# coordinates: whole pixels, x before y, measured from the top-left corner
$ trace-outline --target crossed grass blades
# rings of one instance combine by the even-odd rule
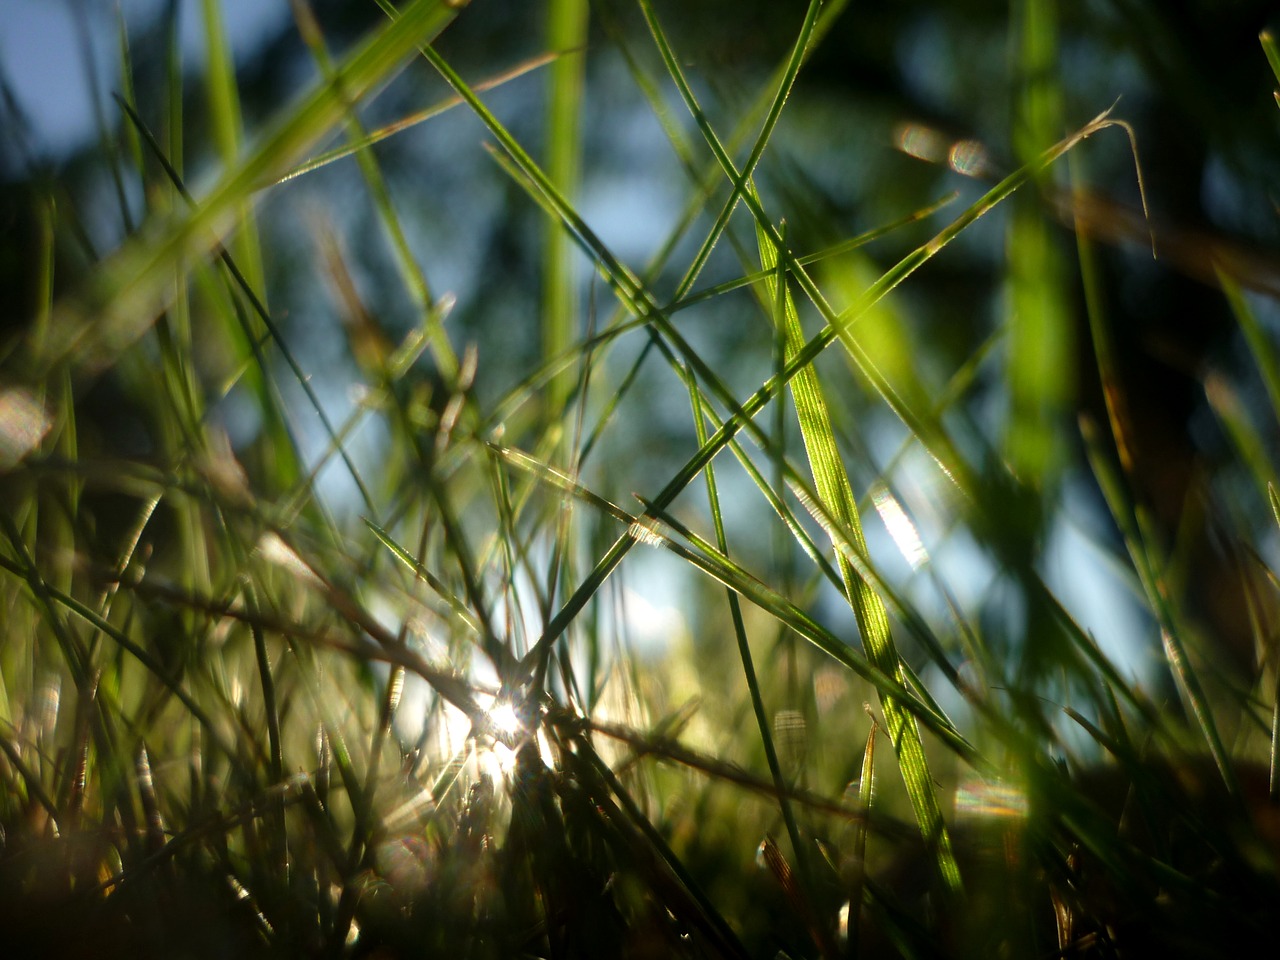
[[[1123,398],[1095,297],[1088,316],[1112,420],[1084,426],[1088,456],[1128,551],[1115,561],[1151,609],[1188,717],[1159,707],[1113,666],[1046,587],[1029,555],[1010,549],[1009,503],[1052,484],[1061,464],[1043,442],[1063,413],[1050,349],[1068,318],[1048,308],[1060,270],[1039,238],[1045,223],[1019,206],[1009,265],[1023,309],[1007,331],[1012,423],[1001,449],[954,426],[989,345],[934,392],[904,328],[872,351],[859,334],[894,289],[1015,191],[1050,191],[1061,160],[1095,133],[1128,129],[1106,111],[1065,139],[1047,101],[1029,101],[1023,164],[958,213],[950,196],[831,249],[801,255],[788,244],[784,213],[753,186],[804,63],[848,4],[810,2],[787,56],[728,134],[714,123],[651,4],[638,4],[648,39],[600,16],[690,177],[687,210],[644,271],[628,269],[586,224],[572,200],[581,177],[587,7],[581,0],[549,3],[549,54],[471,84],[430,44],[467,6],[420,0],[396,10],[355,49],[335,58],[304,0],[292,6],[319,79],[249,146],[244,138],[236,79],[216,0],[208,0],[207,133],[221,171],[199,192],[185,185],[182,71],[169,69],[158,130],[144,121],[123,22],[118,124],[101,133],[125,239],[98,257],[56,183],[40,195],[36,316],[8,352],[0,398],[4,620],[0,692],[0,918],[12,956],[842,956],[1211,954],[1226,942],[1274,945],[1276,824],[1265,767],[1276,754],[1275,687],[1217,675],[1171,589],[1170,563],[1129,491]],[[452,107],[468,108],[487,130],[495,163],[545,215],[540,364],[487,402],[473,386],[484,358],[446,329],[452,298],[431,289],[371,146]],[[316,279],[328,283],[364,388],[342,417],[333,416],[268,304],[257,205],[275,189],[349,156],[356,163],[418,325],[394,344],[363,300],[340,235],[318,219]],[[929,564],[888,472],[865,484],[845,466],[867,442],[840,406],[851,385],[817,359],[838,343],[858,381],[905,429],[904,457],[922,449],[958,523],[1005,560],[1053,628],[1044,649],[1015,663],[968,618]],[[598,491],[628,483],[626,460],[602,452],[642,443],[636,384],[656,366],[688,396],[693,442],[665,484],[628,509]],[[624,601],[627,556],[657,549],[687,577],[700,635],[654,663],[630,648]],[[723,301],[754,317],[773,349],[773,373],[741,400],[725,360],[697,346],[676,314]],[[417,55],[437,70],[454,96],[385,129],[366,130],[356,110]],[[533,70],[547,82],[546,163],[540,166],[480,96]],[[921,608],[869,552],[860,519],[870,500],[949,605],[946,619]],[[890,232],[925,229],[923,243],[850,297],[839,285],[841,259]],[[106,382],[146,418],[146,456],[120,454],[87,397]],[[1279,417],[1280,365],[1228,262],[1218,272]],[[1219,383],[1219,407],[1252,478],[1280,508],[1257,434]],[[776,525],[777,558],[735,555],[728,539],[741,522]],[[615,308],[578,304],[574,256],[587,257]],[[233,450],[223,423],[230,403],[252,410],[257,437]],[[699,285],[719,246],[732,247],[739,274]],[[822,591],[844,599],[852,615],[832,627],[819,614]],[[326,470],[346,476],[356,507],[321,493]],[[739,467],[748,492],[724,499],[717,477]],[[1076,232],[1087,293],[1093,253],[1084,223]],[[1052,37],[1028,35],[1019,53],[1034,65]],[[362,431],[382,436],[376,463],[360,459]],[[58,250],[71,246],[84,263],[64,278]],[[705,511],[678,498],[701,483]]]

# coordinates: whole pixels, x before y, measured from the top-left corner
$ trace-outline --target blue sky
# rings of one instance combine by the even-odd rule
[[[89,39],[103,94],[109,97],[118,74],[117,16],[122,16],[134,31],[157,18],[167,5],[163,0],[0,0],[0,72],[32,125],[38,149],[57,155],[75,147],[95,135],[90,84],[82,49],[82,35]],[[247,55],[256,39],[267,35],[268,29],[290,17],[288,0],[220,0],[222,15],[237,55]],[[204,43],[202,0],[177,0],[184,56],[190,66],[202,60]],[[77,17],[84,25],[83,31],[76,29]]]

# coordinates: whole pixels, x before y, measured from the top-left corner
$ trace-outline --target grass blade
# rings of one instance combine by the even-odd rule
[[[804,367],[790,383],[801,432],[820,500],[853,538],[859,553],[867,554],[854,494],[836,444],[822,388],[813,365]],[[956,894],[962,888],[959,870],[928,769],[918,727],[913,718],[895,698],[881,694],[881,703],[888,733],[896,751],[899,767],[922,833],[935,858],[946,887]],[[859,575],[843,552],[836,555],[848,601],[853,609],[868,659],[884,674],[901,681],[903,675],[884,604],[869,583]],[[762,268],[777,271],[767,285],[776,306],[775,322],[784,329],[787,359],[792,361],[805,343],[796,307],[787,289],[786,275],[772,240],[763,230],[757,232]]]
[[[34,358],[35,375],[72,360],[94,368],[109,364],[150,325],[172,297],[172,277],[181,264],[201,258],[234,229],[244,202],[262,184],[280,179],[318,141],[346,116],[347,103],[369,95],[404,63],[409,54],[443,30],[467,1],[447,3],[443,0],[415,0],[397,19],[378,30],[346,58],[335,74],[336,83],[317,86],[287,112],[260,144],[201,193],[194,209],[153,225],[102,263],[79,296],[62,301],[55,313],[47,352]]]

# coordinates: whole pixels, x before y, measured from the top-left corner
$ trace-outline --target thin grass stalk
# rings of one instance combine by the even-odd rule
[[[266,308],[229,252],[225,247],[217,246],[216,252],[228,275],[228,285],[234,287],[248,301],[253,313],[264,326],[305,394],[330,442],[336,448],[358,489],[367,509],[376,515],[373,498],[354,462],[339,441],[338,432],[321,404],[309,377],[302,368]],[[123,100],[119,103],[142,134],[187,204],[194,205],[196,201],[186,189],[177,173],[160,151],[159,145],[138,115]],[[257,366],[266,382],[268,367],[261,352],[259,339],[253,336],[246,319],[242,317],[241,323],[250,337]],[[297,442],[292,440],[284,450],[292,451],[297,449]]]
[[[779,760],[747,636],[738,595],[726,587],[727,600],[743,673],[769,771],[777,792],[779,807],[800,872],[801,883],[808,893],[807,900],[812,903],[813,874],[808,851],[787,796],[787,785]],[[718,550],[725,556],[729,554],[714,466],[708,463],[704,476]],[[707,437],[706,423],[699,394],[691,374],[686,371],[685,376],[689,391],[698,445],[705,444]],[[824,946],[820,939],[817,944],[820,948]]]
[[[442,325],[442,319],[433,308],[433,297],[425,274],[412,254],[403,227],[371,145],[384,137],[367,133],[351,102],[346,104],[346,126],[349,145],[341,155],[354,155],[389,242],[404,289],[408,292],[417,312],[423,319],[432,356],[446,383],[452,384],[458,376],[459,362]],[[299,32],[325,80],[340,90],[341,80],[308,0],[289,0]],[[323,162],[313,162],[307,169],[317,169]],[[292,179],[300,174],[294,170],[286,179]]]

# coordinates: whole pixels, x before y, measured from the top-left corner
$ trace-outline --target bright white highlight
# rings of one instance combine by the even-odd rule
[[[269,562],[286,570],[302,580],[315,585],[321,585],[322,581],[300,556],[277,533],[269,531],[260,538],[257,547],[259,554]]]
[[[873,503],[893,540],[913,570],[917,569],[928,560],[928,554],[914,525],[902,507],[885,486],[879,484],[873,492]]]
[[[514,736],[521,731],[522,726],[513,706],[509,701],[498,701],[487,713],[489,721],[495,729],[508,736]]]

